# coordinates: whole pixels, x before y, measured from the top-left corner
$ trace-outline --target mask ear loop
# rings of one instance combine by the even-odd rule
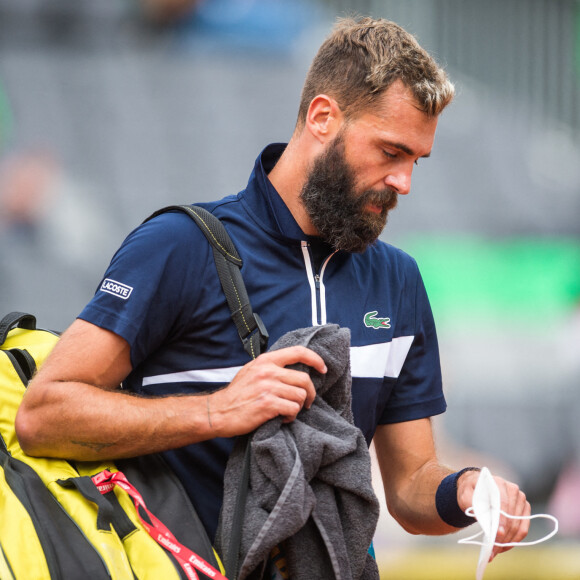
[[[510,519],[529,519],[544,518],[552,520],[555,525],[554,529],[544,537],[534,541],[526,542],[496,543],[494,542],[493,546],[504,547],[533,546],[546,541],[554,536],[558,531],[559,523],[556,517],[549,514],[536,514],[528,516],[513,516],[500,509],[500,513]],[[484,534],[483,530],[472,536],[457,541],[461,544],[486,545],[484,542],[474,540]],[[471,517],[475,517],[473,508],[471,507],[464,512]]]

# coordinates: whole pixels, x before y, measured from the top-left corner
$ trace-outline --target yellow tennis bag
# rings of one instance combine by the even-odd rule
[[[20,448],[14,429],[15,416],[29,380],[59,339],[56,333],[36,328],[35,316],[16,312],[6,316],[0,323],[0,576],[3,580],[62,580],[109,579],[114,580],[204,578],[224,579],[224,572],[202,525],[181,484],[159,454],[114,462],[71,462],[59,459],[29,457]]]

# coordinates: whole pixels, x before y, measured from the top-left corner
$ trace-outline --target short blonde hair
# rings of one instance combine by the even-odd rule
[[[446,73],[420,45],[412,35],[393,22],[384,19],[360,18],[339,18],[330,35],[321,46],[311,65],[303,88],[298,115],[298,126],[303,125],[311,102],[319,94],[327,94],[336,100],[346,117],[352,117],[371,106],[394,81],[399,80],[411,90],[421,110],[430,116],[438,116],[453,99],[455,90]]]

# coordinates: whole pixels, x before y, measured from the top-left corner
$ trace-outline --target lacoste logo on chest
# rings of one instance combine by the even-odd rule
[[[391,328],[390,318],[377,318],[378,311],[372,311],[364,314],[364,322],[365,326],[369,328],[380,329],[387,329]]]

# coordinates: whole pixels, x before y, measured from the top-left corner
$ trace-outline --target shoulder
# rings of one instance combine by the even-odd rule
[[[202,255],[209,251],[207,241],[204,235],[192,219],[182,212],[176,210],[162,213],[138,225],[126,238],[114,257],[113,262],[123,257],[128,257],[143,263],[149,263],[153,261],[174,259],[190,261],[194,257],[198,259]]]
[[[127,240],[133,240],[141,243],[160,244],[173,246],[178,245],[185,240],[192,241],[203,238],[203,235],[194,221],[183,212],[176,210],[169,210],[143,222],[130,233]]]
[[[178,212],[167,212],[159,215],[139,225],[129,234],[113,257],[105,276],[112,277],[132,286],[144,280],[151,284],[155,281],[165,280],[179,286],[185,283],[185,279],[198,276],[200,272],[204,272],[207,264],[213,257],[209,244],[198,226],[185,214]],[[131,279],[132,283],[126,282],[124,278]]]
[[[240,194],[228,196],[220,200],[212,202],[207,202],[194,204],[206,210],[212,214],[226,225],[242,223],[247,228],[247,215],[241,202],[243,192],[238,193]]]
[[[420,277],[419,268],[415,258],[403,250],[379,239],[373,246],[369,247],[367,251],[370,257],[370,262],[374,268],[384,271],[387,270],[400,276],[410,277],[415,278]]]

